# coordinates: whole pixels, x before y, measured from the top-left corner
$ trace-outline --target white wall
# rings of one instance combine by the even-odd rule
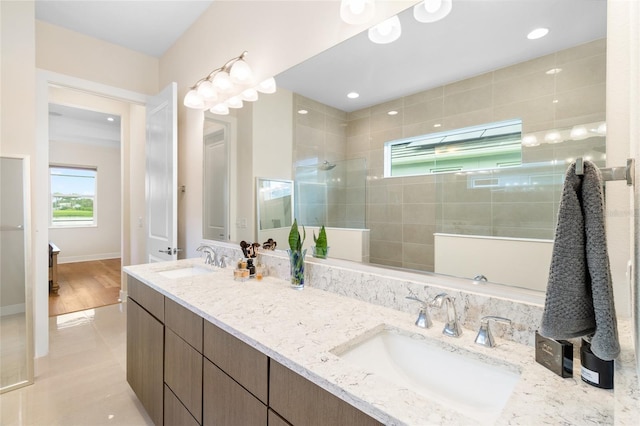
[[[120,146],[103,146],[95,144],[51,140],[49,153],[50,164],[65,166],[81,166],[97,169],[96,188],[96,225],[87,227],[50,227],[49,232],[49,239],[61,249],[58,259],[59,263],[79,262],[83,261],[115,258],[119,258],[121,254],[121,187]]]

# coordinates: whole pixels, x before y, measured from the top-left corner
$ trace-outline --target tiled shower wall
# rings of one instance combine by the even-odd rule
[[[368,166],[367,226],[371,231],[370,261],[374,263],[423,270],[433,270],[434,248],[433,232],[442,232],[462,234],[552,239],[563,177],[568,164],[578,156],[584,156],[604,167],[605,142],[603,135],[551,144],[544,141],[544,132],[563,129],[567,134],[574,125],[605,122],[605,56],[606,39],[601,39],[570,49],[354,112],[348,114],[347,139],[347,158],[366,158]],[[523,166],[489,173],[473,173],[391,178],[383,178],[383,147],[385,142],[402,138],[513,118],[523,119],[523,134],[537,133],[540,146],[523,147]],[[397,115],[387,115],[390,110],[398,111]],[[555,73],[547,73],[553,69],[561,69]]]

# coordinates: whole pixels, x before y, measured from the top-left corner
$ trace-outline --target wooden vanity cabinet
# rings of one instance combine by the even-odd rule
[[[163,425],[163,365],[164,343],[164,327],[162,322],[164,315],[164,297],[159,293],[129,276],[128,283],[129,291],[127,310],[127,381],[156,425]]]
[[[283,418],[293,425],[317,426],[330,425],[371,426],[381,426],[382,424],[361,411],[277,362],[271,359],[270,366],[270,393],[269,406]]]
[[[164,369],[164,382],[177,399],[198,423],[202,423],[202,384],[203,362],[202,350],[203,332],[203,319],[189,310],[170,299],[165,298],[165,346]],[[165,419],[169,418],[165,414]]]
[[[205,357],[203,379],[203,425],[267,425],[268,383],[268,372],[269,358],[232,335],[207,321],[204,321],[204,343],[203,352]]]
[[[165,383],[164,392],[164,424],[168,426],[199,426],[199,424],[191,414]]]

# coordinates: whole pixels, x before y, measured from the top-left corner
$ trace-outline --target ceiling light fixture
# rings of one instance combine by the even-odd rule
[[[398,39],[401,34],[401,25],[398,16],[396,15],[384,21],[368,30],[368,36],[371,41],[378,44],[388,44]]]
[[[114,122],[114,118],[113,117],[109,117],[108,116],[107,121],[112,122]]]
[[[425,23],[431,23],[442,19],[450,13],[452,9],[452,0],[425,0],[414,6],[413,13],[415,19],[420,22]]]
[[[549,33],[549,29],[547,28],[537,28],[528,33],[527,38],[530,40],[534,40],[539,39],[545,36]]]
[[[394,110],[390,110],[392,111],[388,111],[387,114],[391,116],[394,116],[398,114],[398,111]]]
[[[562,70],[562,68],[552,68],[545,72],[548,75],[554,75],[560,73]]]
[[[205,77],[196,82],[185,95],[183,102],[186,107],[197,109],[209,109],[212,113],[224,115],[229,114],[229,108],[241,108],[244,101],[257,101],[259,92],[266,93],[274,93],[276,89],[275,79],[272,77],[255,86],[253,72],[245,59],[247,52],[245,51],[239,56],[228,61],[221,67],[213,70]]]
[[[359,97],[360,96],[359,93],[355,92],[351,92],[347,94],[347,97],[350,99],[355,99]]]
[[[373,17],[375,13],[375,0],[342,0],[340,8],[340,16],[343,21],[349,24],[358,25],[369,22]]]

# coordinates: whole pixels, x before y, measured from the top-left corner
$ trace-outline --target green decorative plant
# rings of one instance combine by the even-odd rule
[[[313,256],[319,258],[326,258],[328,253],[327,237],[325,228],[324,224],[320,229],[317,239],[314,231],[313,236],[315,245],[313,249]]]
[[[290,262],[291,286],[297,289],[302,289],[304,286],[304,258],[306,254],[306,249],[303,249],[303,245],[306,238],[306,231],[303,225],[303,233],[301,238],[296,219],[294,219],[289,236],[289,244],[290,248],[288,251]]]
[[[306,237],[306,231],[303,225],[303,234],[301,239],[297,223],[297,219],[295,219],[291,227],[289,235],[289,244],[291,251],[301,251]]]

